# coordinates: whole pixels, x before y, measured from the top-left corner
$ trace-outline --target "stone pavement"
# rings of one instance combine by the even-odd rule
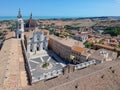
[[[17,39],[12,36],[14,36],[14,32],[10,32],[6,37],[6,39],[2,48],[0,52],[0,90],[20,90],[27,85],[27,79],[25,70],[24,65],[24,60],[22,54],[22,50],[20,40]]]
[[[8,89],[20,88],[21,87],[20,82],[19,66],[18,57],[19,57],[18,54],[18,45],[17,47],[18,43],[18,40],[14,39],[9,40],[11,41],[11,42],[9,57],[6,68],[5,77],[3,85],[3,88]]]
[[[20,41],[19,42],[18,46],[19,54],[19,61],[20,69],[20,73],[21,85],[22,87],[26,87],[28,85],[27,74],[25,68],[25,64],[22,52],[22,47]]]

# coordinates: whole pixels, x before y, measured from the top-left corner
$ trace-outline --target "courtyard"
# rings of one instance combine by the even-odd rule
[[[66,65],[62,60],[60,57],[59,57],[54,53],[50,51],[48,51],[42,50],[44,51],[31,52],[30,55],[28,62],[28,64],[29,66],[32,79],[32,83],[42,80],[45,80],[53,78],[59,76],[61,73],[62,75],[63,69]]]

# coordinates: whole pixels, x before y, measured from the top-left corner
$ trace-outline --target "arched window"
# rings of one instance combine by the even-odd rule
[[[37,51],[39,51],[39,47],[40,47],[38,42],[37,45]]]
[[[40,37],[38,34],[37,37],[38,42]]]
[[[21,29],[21,24],[19,24],[19,29]]]
[[[21,38],[21,34],[19,34],[19,38]]]
[[[30,52],[32,52],[32,44],[30,44]]]

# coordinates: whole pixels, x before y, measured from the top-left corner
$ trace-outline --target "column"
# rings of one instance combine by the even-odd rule
[[[48,41],[45,41],[45,48],[47,51],[48,47]]]
[[[24,40],[24,33],[22,31],[21,35],[21,39]]]
[[[30,53],[30,44],[28,44],[27,47],[27,52]]]
[[[43,43],[44,37],[42,32],[40,35],[40,50],[43,50]]]
[[[40,44],[39,48],[41,49],[39,50],[43,50],[43,41],[41,41]]]
[[[18,38],[18,33],[16,33],[16,38]]]
[[[33,52],[37,51],[37,46],[34,42],[32,49]]]

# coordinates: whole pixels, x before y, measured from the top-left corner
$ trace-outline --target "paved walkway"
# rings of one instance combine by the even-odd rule
[[[53,55],[55,59],[64,67],[66,66],[65,62],[63,61],[65,60],[63,60],[54,53],[55,52],[49,51],[49,53],[52,57]]]
[[[6,79],[5,74],[8,69],[7,68],[8,61],[10,58],[10,52],[11,42],[9,41],[5,42],[4,41],[4,45],[1,50],[0,53],[0,90],[3,90],[1,88],[2,88],[4,81],[5,77]]]
[[[25,70],[24,65],[24,60],[22,54],[22,50],[20,40],[19,40],[15,38],[13,38],[14,34],[14,32],[10,32],[6,37],[6,39],[2,48],[0,52],[0,90],[22,90],[22,87],[25,87],[27,84],[27,79]]]
[[[20,88],[21,87],[20,80],[19,64],[18,59],[19,59],[18,48],[18,40],[12,38],[11,40],[10,38],[11,43],[10,46],[11,44],[10,49],[9,57],[6,68],[5,77],[3,85],[3,88],[7,89],[11,89],[12,90],[16,88]]]
[[[19,59],[20,71],[21,85],[22,87],[26,87],[28,83],[27,78],[27,74],[25,68],[25,64],[22,52],[22,47],[20,41],[19,42],[18,46],[19,54]]]

